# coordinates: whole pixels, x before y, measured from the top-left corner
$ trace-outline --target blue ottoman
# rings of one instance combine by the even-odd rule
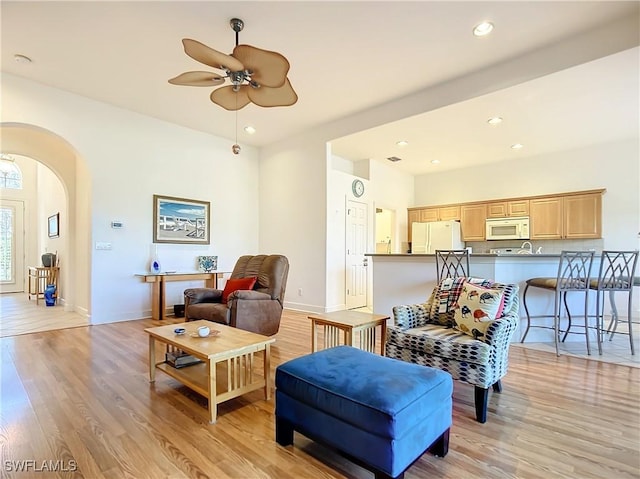
[[[291,360],[277,367],[275,376],[276,392],[276,441],[283,446],[292,444],[294,430],[314,440],[335,448],[355,462],[375,473],[376,478],[403,478],[404,471],[427,450],[442,457],[448,452],[449,430],[452,423],[452,376],[447,372],[380,356],[348,346],[338,346]]]

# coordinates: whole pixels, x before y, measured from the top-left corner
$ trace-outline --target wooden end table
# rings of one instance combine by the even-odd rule
[[[170,376],[208,399],[209,423],[215,423],[217,415],[217,404],[258,389],[264,389],[265,400],[270,400],[270,346],[276,339],[243,330],[203,320],[144,329],[149,335],[149,366],[150,382],[155,382],[155,369],[160,369]],[[163,361],[156,361],[156,341],[189,353],[204,362],[178,369]],[[212,330],[220,331],[219,335],[205,338],[195,337],[199,326],[208,326]],[[257,374],[254,354],[262,351],[263,361],[263,370],[261,375]],[[176,335],[173,330],[178,327],[187,329],[184,335]],[[216,374],[219,367],[224,374]]]
[[[386,315],[375,314],[357,311],[346,310],[327,313],[312,314],[307,317],[312,321],[311,346],[312,352],[317,352],[317,330],[319,325],[324,327],[324,347],[328,348],[340,345],[340,332],[343,333],[343,344],[353,346],[354,333],[359,333],[358,348],[374,353],[376,338],[376,327],[381,326],[381,348],[380,352],[384,357],[386,337],[386,321],[391,318]]]

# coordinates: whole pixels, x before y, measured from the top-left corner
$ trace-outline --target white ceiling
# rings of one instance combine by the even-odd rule
[[[238,112],[239,143],[261,146],[428,88],[549,45],[621,17],[639,15],[638,2],[420,2],[296,2],[292,1],[222,2],[53,2],[1,1],[1,70],[169,122],[234,140],[236,116],[209,101],[210,88],[177,87],[166,81],[183,71],[207,69],[184,54],[180,39],[190,37],[221,51],[230,52],[236,42],[228,19],[239,16],[246,24],[239,41],[282,53],[291,63],[289,78],[300,99],[293,107],[265,108],[249,105]],[[638,48],[476,98],[334,141],[333,152],[350,159],[379,158],[395,155],[404,159],[394,165],[414,174],[435,171],[429,160],[440,159],[439,170],[574,148],[638,135]],[[492,35],[479,39],[470,34],[473,26],[484,19],[497,25]],[[488,116],[499,115],[506,120],[496,128],[485,124]],[[29,64],[15,63],[14,54],[24,54],[34,61]],[[248,123],[258,131],[250,137],[241,128]],[[394,145],[401,138],[411,143],[402,150]],[[508,146],[519,141],[526,147],[515,152]]]

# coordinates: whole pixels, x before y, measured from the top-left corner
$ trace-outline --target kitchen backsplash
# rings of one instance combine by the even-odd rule
[[[548,254],[558,254],[563,250],[594,250],[598,252],[602,251],[604,242],[603,239],[586,239],[582,240],[531,240],[532,250],[534,253],[541,247],[541,253]],[[472,248],[472,253],[489,253],[489,249],[504,248],[519,248],[523,245],[523,240],[503,240],[499,241],[465,242],[466,246]]]

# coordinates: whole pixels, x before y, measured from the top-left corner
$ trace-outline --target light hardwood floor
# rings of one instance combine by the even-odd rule
[[[2,461],[0,477],[15,478],[81,477],[90,478],[373,478],[372,474],[296,433],[293,447],[282,448],[274,442],[274,400],[266,401],[258,391],[219,405],[217,424],[208,425],[205,399],[158,371],[155,385],[148,382],[146,327],[160,324],[149,319],[25,334],[1,339],[2,387],[0,400]],[[440,459],[425,453],[407,472],[405,478],[640,478],[640,409],[640,369],[516,347],[511,350],[509,371],[503,382],[503,393],[490,395],[488,422],[481,425],[474,420],[473,388],[455,381],[453,422],[449,455]],[[272,350],[272,367],[310,351],[310,322],[305,314],[286,310]],[[76,473],[12,472],[21,460],[33,460],[39,468],[45,460],[70,468],[76,463]]]
[[[0,297],[0,337],[13,336],[23,334],[82,326],[88,326],[88,319],[74,312],[66,312],[60,303],[50,307],[46,306],[44,300],[40,300],[37,305],[35,299],[29,300],[27,293],[2,293]]]

